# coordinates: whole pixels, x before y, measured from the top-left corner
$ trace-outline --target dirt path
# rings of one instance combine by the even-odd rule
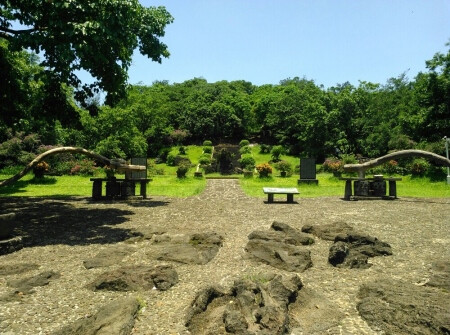
[[[59,199],[25,198],[0,198],[0,212],[15,211],[22,225],[16,231],[26,237],[26,247],[16,253],[0,256],[0,267],[25,263],[39,264],[39,268],[23,274],[13,274],[0,277],[0,296],[9,292],[8,281],[50,270],[60,272],[62,276],[48,285],[36,288],[34,292],[18,301],[0,303],[0,334],[48,334],[62,325],[90,314],[107,302],[117,297],[137,294],[120,292],[92,292],[85,286],[106,269],[85,269],[82,262],[103,250],[113,250],[117,244],[128,244],[133,229],[158,227],[172,235],[202,232],[216,232],[224,237],[223,246],[213,260],[205,265],[173,264],[179,276],[179,283],[167,291],[152,291],[136,293],[147,303],[135,325],[134,334],[188,334],[184,324],[185,313],[197,291],[208,285],[218,284],[228,286],[240,277],[249,277],[268,271],[282,273],[283,271],[246,259],[244,248],[252,231],[268,229],[273,221],[280,221],[298,229],[307,224],[325,224],[344,220],[358,230],[387,242],[392,246],[394,256],[373,258],[371,268],[365,270],[337,269],[328,264],[327,257],[331,242],[315,238],[316,243],[308,247],[312,255],[313,267],[299,274],[305,286],[319,292],[338,306],[346,316],[339,325],[329,330],[328,334],[376,334],[359,315],[356,309],[357,295],[360,285],[368,281],[387,278],[403,280],[412,283],[420,283],[430,277],[432,261],[450,258],[450,199],[426,199],[402,198],[395,201],[343,201],[337,197],[313,198],[296,197],[294,204],[279,203],[267,204],[264,199],[247,197],[240,188],[237,180],[209,180],[203,194],[187,198],[152,197],[144,201],[94,202],[87,198]],[[151,241],[146,240],[130,244],[137,250],[109,269],[114,269],[122,265],[156,265],[162,263],[151,259]]]

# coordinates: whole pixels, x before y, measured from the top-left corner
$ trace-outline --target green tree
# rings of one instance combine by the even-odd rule
[[[97,81],[90,87],[84,86],[83,93],[90,92],[90,88],[100,88],[108,93],[106,100],[107,104],[114,104],[125,95],[128,68],[131,63],[133,51],[138,47],[140,53],[157,62],[161,62],[162,57],[169,57],[167,46],[158,39],[164,35],[164,28],[174,20],[164,7],[143,7],[138,0],[119,1],[115,0],[104,0],[100,1],[90,0],[57,1],[47,0],[0,0],[0,36],[8,40],[14,50],[30,49],[37,53],[42,52],[45,58],[42,65],[53,71],[58,76],[60,81],[77,88],[81,83],[74,71],[82,69],[88,71]],[[80,94],[78,98],[82,99],[86,95]],[[21,25],[19,29],[17,23]]]
[[[416,87],[419,98],[420,112],[419,117],[422,117],[422,124],[419,129],[421,140],[434,141],[440,141],[443,136],[447,136],[450,133],[450,42],[445,45],[449,48],[446,54],[442,53],[436,53],[432,59],[426,62],[426,66],[430,70],[427,74],[420,73],[416,79]]]

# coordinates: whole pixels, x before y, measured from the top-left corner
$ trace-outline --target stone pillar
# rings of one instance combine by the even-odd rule
[[[101,199],[102,193],[102,181],[100,180],[94,180],[93,183],[92,194],[92,198],[96,200],[97,200]]]

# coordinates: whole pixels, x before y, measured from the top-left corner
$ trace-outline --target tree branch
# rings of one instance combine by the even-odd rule
[[[384,156],[371,160],[362,164],[345,164],[343,168],[347,172],[358,172],[360,178],[364,178],[365,172],[366,170],[394,159],[409,157],[421,157],[433,161],[438,164],[445,166],[450,167],[450,160],[442,156],[435,154],[431,152],[419,150],[403,150],[388,154]]]
[[[23,170],[12,177],[8,179],[4,180],[0,182],[0,187],[9,185],[20,179],[24,176],[37,164],[45,158],[51,155],[62,153],[76,153],[83,154],[93,159],[120,171],[129,170],[144,170],[147,168],[145,166],[137,165],[130,165],[114,160],[112,160],[88,150],[82,148],[72,147],[59,147],[47,151],[38,156],[26,166]]]
[[[18,30],[12,29],[5,27],[0,27],[0,32],[2,32],[6,34],[18,35],[22,34],[29,33],[40,30],[42,30],[38,27]]]

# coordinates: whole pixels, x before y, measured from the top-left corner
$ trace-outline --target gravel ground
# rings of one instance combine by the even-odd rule
[[[93,313],[106,302],[121,296],[134,295],[145,301],[146,305],[136,322],[133,334],[189,334],[184,325],[186,310],[197,292],[206,286],[216,284],[230,286],[238,277],[249,277],[266,271],[283,272],[269,266],[246,259],[244,248],[252,231],[268,229],[273,221],[280,221],[299,229],[306,224],[318,225],[340,221],[347,222],[360,232],[376,237],[390,244],[394,255],[369,259],[373,266],[365,270],[335,268],[327,263],[328,252],[331,242],[315,238],[316,243],[307,247],[311,250],[313,267],[299,274],[305,286],[321,293],[337,305],[346,316],[339,325],[329,330],[328,334],[376,334],[359,315],[356,309],[358,288],[365,282],[385,278],[400,279],[415,284],[424,282],[431,276],[431,265],[435,260],[448,259],[450,255],[450,199],[401,198],[394,201],[377,200],[345,201],[337,197],[313,198],[296,197],[296,203],[288,204],[276,197],[277,203],[267,204],[264,199],[247,197],[240,188],[237,180],[208,180],[207,189],[200,195],[182,199],[178,198],[154,197],[141,201],[94,202],[87,198],[58,199],[28,198],[0,198],[0,213],[15,211],[21,224],[15,231],[25,237],[26,247],[16,253],[0,256],[0,267],[21,263],[39,264],[39,268],[23,274],[9,275],[0,277],[0,297],[11,291],[7,281],[52,270],[61,273],[61,277],[25,296],[19,301],[0,303],[0,334],[49,334],[63,325]],[[151,241],[127,242],[133,229],[159,227],[171,234],[188,234],[198,232],[216,232],[224,237],[223,246],[213,260],[205,265],[172,264],[179,274],[179,283],[167,291],[154,290],[136,293],[91,291],[85,287],[101,273],[125,265],[156,265],[162,263],[149,258]],[[86,269],[82,263],[102,250],[113,250],[116,245],[125,243],[135,247],[135,252],[123,259],[121,263],[108,268]]]

